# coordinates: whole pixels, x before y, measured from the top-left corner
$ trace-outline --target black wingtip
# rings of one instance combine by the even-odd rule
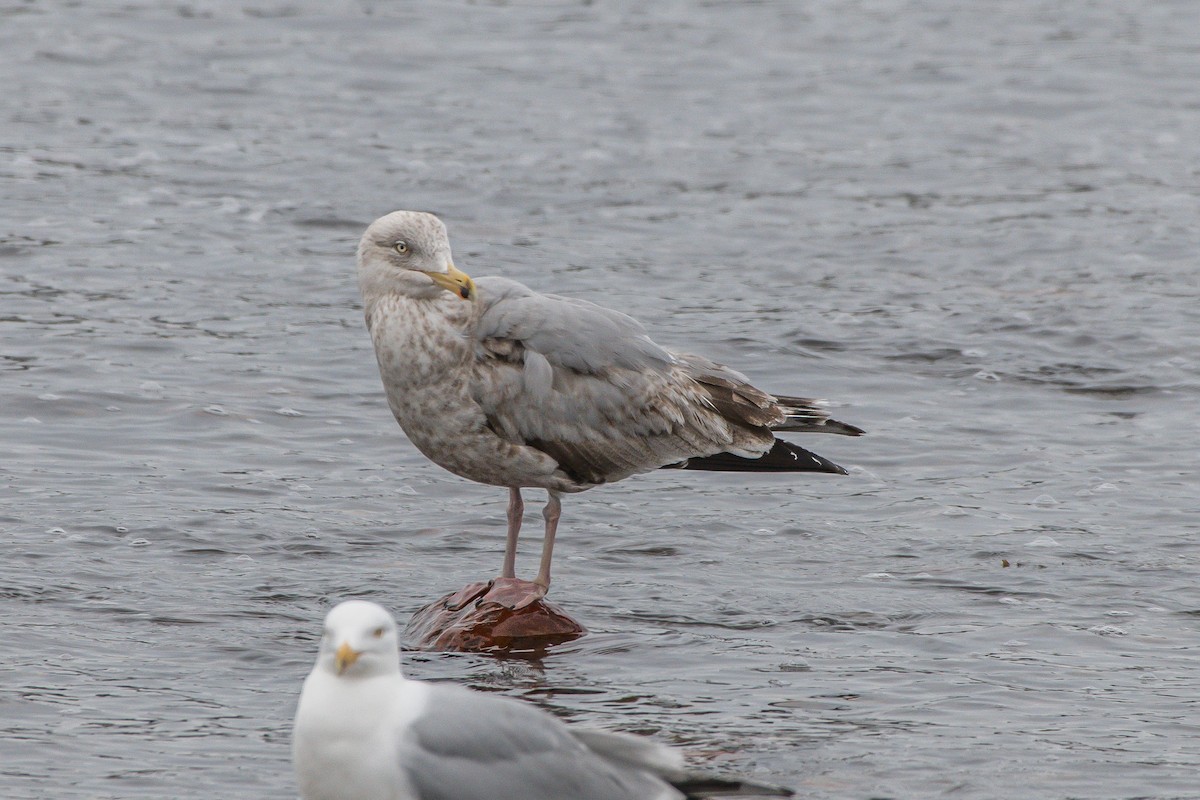
[[[756,783],[744,780],[719,778],[711,776],[690,776],[686,779],[671,784],[683,792],[687,800],[709,800],[713,798],[738,796],[743,797],[793,797],[796,793],[788,788]]]
[[[770,451],[759,458],[751,459],[727,453],[721,453],[705,457],[698,457],[664,467],[710,471],[756,472],[814,472],[847,475],[847,470],[827,459],[806,449],[777,438]]]

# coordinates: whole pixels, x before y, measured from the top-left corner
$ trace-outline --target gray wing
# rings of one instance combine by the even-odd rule
[[[646,769],[668,781],[673,782],[685,779],[687,774],[683,757],[679,751],[640,736],[594,729],[574,727],[569,729],[570,733],[587,748],[610,762],[625,764]]]
[[[415,722],[411,735],[401,745],[401,765],[422,800],[495,800],[499,798],[521,798],[525,800],[677,800],[684,796],[637,764],[607,762],[578,741],[563,722],[533,706],[456,687],[435,686],[428,712]]]
[[[769,451],[775,440],[768,427],[787,418],[772,397],[749,386],[743,375],[698,357],[675,355],[654,343],[637,321],[622,313],[579,300],[539,294],[518,283],[503,278],[487,277],[476,280],[482,309],[476,330],[477,358],[472,390],[493,428],[503,439],[537,448],[555,458],[566,473],[581,484],[603,483],[691,458],[725,452],[753,458]]]
[[[477,329],[479,339],[485,342],[492,339],[523,342],[527,348],[545,355],[554,364],[580,372],[595,373],[609,367],[636,369],[663,369],[674,362],[673,355],[652,341],[641,324],[628,315],[586,301],[549,294],[538,294],[522,284],[502,277],[483,277],[476,281],[482,309]]]
[[[682,755],[679,751],[642,737],[606,731],[572,728],[571,733],[592,751],[611,763],[623,764],[645,769],[667,781],[689,798],[702,798],[736,796],[743,797],[791,797],[795,793],[787,788],[758,783],[739,777],[725,777],[695,772],[686,769]]]

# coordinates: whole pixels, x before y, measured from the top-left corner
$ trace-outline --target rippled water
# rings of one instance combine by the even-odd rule
[[[1014,2],[988,9],[940,0],[826,4],[711,2],[492,3],[196,2],[174,4],[13,2],[0,5],[3,135],[0,144],[0,636],[0,770],[6,798],[294,797],[287,729],[322,611],[344,596],[370,596],[401,614],[500,567],[505,494],[440,472],[408,446],[388,414],[357,304],[351,250],[366,222],[397,207],[436,209],[449,223],[459,266],[614,305],[643,319],[659,341],[725,359],[779,393],[823,395],[870,437],[803,441],[852,470],[849,478],[655,474],[567,499],[553,595],[593,630],[539,662],[422,653],[408,658],[408,673],[528,698],[574,720],[651,734],[684,746],[694,762],[794,785],[804,797],[1193,797],[1200,795],[1198,441],[1200,7],[1188,0],[1141,4]],[[533,570],[538,538],[529,531],[521,567]]]

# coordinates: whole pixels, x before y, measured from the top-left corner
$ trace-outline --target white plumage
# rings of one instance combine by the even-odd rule
[[[303,686],[293,729],[293,760],[302,800],[669,800],[720,795],[790,796],[789,790],[689,773],[679,752],[640,737],[574,728],[532,705],[459,687],[408,680],[401,674],[397,628],[389,612],[374,603],[355,600],[342,603],[327,614],[317,660]]]

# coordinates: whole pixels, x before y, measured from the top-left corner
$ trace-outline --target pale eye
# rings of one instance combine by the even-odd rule
[[[374,638],[378,639],[382,638],[385,632],[384,628],[380,627],[375,629],[372,633]]]
[[[400,254],[407,254],[409,251],[409,246],[407,242],[403,241],[397,241],[393,246],[394,250]]]

